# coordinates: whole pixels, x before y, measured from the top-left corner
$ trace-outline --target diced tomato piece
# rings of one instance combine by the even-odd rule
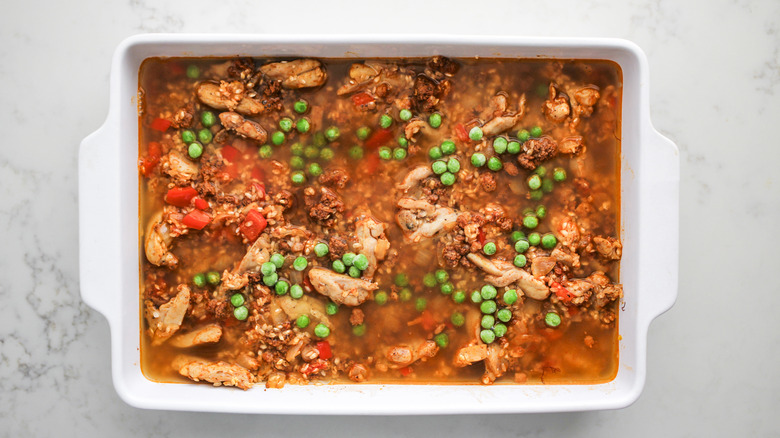
[[[194,206],[199,209],[201,210],[205,210],[209,208],[209,205],[207,201],[201,198],[197,197],[195,198],[194,199]]]
[[[379,155],[376,153],[372,153],[365,157],[364,160],[365,167],[368,173],[373,174],[377,169],[379,165],[380,161]]]
[[[422,326],[424,330],[429,331],[433,330],[436,326],[436,322],[431,312],[426,310],[421,313],[420,321]]]
[[[166,132],[171,125],[171,121],[161,118],[155,118],[150,125],[151,129],[162,132]]]
[[[332,353],[331,347],[328,341],[319,341],[316,345],[319,352],[319,357],[325,360],[329,359],[333,356]]]
[[[478,234],[477,238],[480,244],[483,245],[485,244],[486,240],[486,236],[484,232],[480,227],[478,230]]]
[[[407,377],[408,376],[412,373],[412,369],[408,366],[405,367],[401,368],[400,367],[399,371],[403,377]]]
[[[369,104],[374,101],[374,97],[369,94],[365,92],[364,92],[353,95],[351,98],[353,102],[356,106],[359,106]]]
[[[391,130],[387,129],[379,129],[374,131],[365,142],[366,149],[367,148],[375,149],[387,143],[393,138],[393,134]]]
[[[250,241],[255,241],[266,227],[267,226],[267,222],[263,215],[256,209],[253,209],[248,212],[244,221],[239,228],[243,236]]]
[[[235,162],[241,152],[235,147],[228,145],[224,145],[221,150],[221,154],[227,161],[231,162]]]
[[[460,141],[464,141],[468,140],[468,133],[464,125],[460,123],[459,123],[455,125],[455,133],[457,137]]]
[[[203,229],[210,221],[210,216],[206,213],[199,210],[192,210],[183,217],[182,223],[188,227],[199,230]]]
[[[162,154],[161,145],[157,142],[151,142],[148,144],[146,156],[140,160],[140,165],[142,174],[147,177],[151,176],[153,170],[159,162],[161,158]]]
[[[170,189],[165,196],[165,201],[169,204],[180,207],[189,207],[192,199],[199,195],[197,190],[191,187],[175,187]]]
[[[552,290],[560,300],[564,303],[570,303],[575,296],[569,291],[564,287],[557,282],[553,282],[551,285]]]
[[[264,181],[265,177],[263,170],[260,167],[256,166],[252,169],[250,177],[258,181]]]

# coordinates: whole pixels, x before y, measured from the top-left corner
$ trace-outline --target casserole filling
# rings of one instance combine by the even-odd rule
[[[618,306],[623,292],[618,276],[622,247],[619,237],[621,71],[615,63],[594,60],[452,59],[439,56],[427,59],[285,59],[147,58],[139,72],[140,293],[142,370],[148,378],[159,381],[193,380],[247,389],[258,383],[274,388],[311,382],[599,384],[615,378],[618,360]]]

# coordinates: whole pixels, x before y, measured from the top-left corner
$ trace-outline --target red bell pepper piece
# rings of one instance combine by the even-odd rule
[[[256,166],[255,165],[252,170],[250,175],[252,179],[254,179],[258,181],[263,181],[265,176],[263,171],[260,167]]]
[[[267,222],[263,215],[256,209],[253,209],[248,212],[244,221],[239,227],[240,231],[245,238],[250,241],[255,241],[266,227],[267,226]]]
[[[171,121],[161,118],[155,118],[151,123],[150,125],[151,129],[161,132],[164,132],[168,130],[168,129],[171,125]]]
[[[484,246],[484,245],[486,241],[486,236],[484,232],[480,227],[478,230],[478,234],[477,238],[480,244]]]
[[[170,189],[165,196],[165,201],[169,204],[180,207],[189,207],[193,198],[199,195],[198,194],[197,190],[191,187],[175,187]]]
[[[200,210],[205,210],[209,208],[209,205],[207,201],[201,198],[197,197],[195,197],[193,202],[195,207]]]
[[[460,141],[464,141],[468,140],[468,133],[464,125],[460,123],[459,123],[455,125],[455,133],[457,137]]]
[[[420,323],[424,330],[429,331],[433,330],[436,326],[436,322],[431,312],[426,310],[421,313]]]
[[[360,106],[368,104],[374,102],[374,98],[369,94],[365,92],[364,92],[353,95],[351,98],[353,102],[356,106]]]
[[[402,376],[405,377],[409,376],[412,372],[412,369],[408,366],[404,367],[399,369],[399,370]]]
[[[199,230],[203,229],[210,221],[210,216],[206,213],[199,210],[192,210],[183,217],[182,223],[188,227]]]
[[[261,183],[254,182],[250,184],[250,187],[254,188],[260,199],[265,198],[266,194],[265,186]]]
[[[379,129],[374,131],[365,142],[365,146],[368,148],[377,148],[385,144],[390,141],[393,137],[393,132],[388,129]]]
[[[551,289],[562,302],[566,304],[570,303],[575,296],[563,286],[557,282],[553,282],[551,285]]]
[[[329,359],[333,356],[332,351],[330,345],[328,341],[319,341],[316,345],[317,350],[318,348],[320,358],[325,360]]]
[[[223,158],[230,162],[235,162],[241,152],[235,147],[228,145],[224,145],[220,151]]]
[[[140,166],[142,174],[147,177],[151,176],[153,170],[159,162],[161,158],[162,154],[161,145],[157,142],[150,142],[148,145],[146,156],[140,160]]]

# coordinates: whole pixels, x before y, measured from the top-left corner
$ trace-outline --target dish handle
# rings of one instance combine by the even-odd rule
[[[120,242],[119,173],[118,145],[112,143],[111,134],[117,133],[110,117],[100,128],[88,136],[81,142],[79,152],[79,212],[80,282],[81,296],[85,303],[111,320],[110,316],[117,307],[118,294],[106,289],[106,285],[117,283],[106,280],[121,277],[115,260],[119,260]]]
[[[675,143],[651,127],[646,137],[650,140],[647,147],[642,148],[642,162],[644,169],[643,174],[648,176],[647,184],[643,184],[642,195],[645,211],[641,212],[642,221],[641,240],[644,250],[640,258],[642,265],[641,271],[653,278],[648,282],[652,289],[646,296],[648,301],[644,307],[647,311],[648,323],[671,308],[676,300],[678,291],[679,255],[679,151]]]

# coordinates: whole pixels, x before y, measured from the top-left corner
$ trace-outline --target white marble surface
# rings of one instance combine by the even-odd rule
[[[93,0],[62,2],[36,0],[3,3],[0,25],[0,279],[0,436],[208,436],[216,433],[303,436],[427,435],[436,436],[767,436],[780,434],[780,378],[778,374],[780,325],[774,312],[780,305],[780,289],[774,276],[779,262],[780,233],[774,228],[780,218],[780,146],[776,129],[780,120],[780,1],[594,1],[560,0],[552,2],[504,1],[488,7],[488,2],[448,2],[446,6],[414,1],[348,2],[298,1],[295,8],[249,1],[216,2],[131,0],[124,2]],[[383,418],[239,416],[145,411],[129,407],[118,399],[111,382],[107,321],[80,302],[78,277],[77,152],[79,141],[102,123],[107,110],[110,57],[116,45],[126,36],[142,32],[333,32],[435,32],[561,36],[608,36],[632,39],[647,51],[651,70],[652,116],[657,128],[678,143],[681,153],[681,266],[679,299],[675,307],[650,326],[647,383],[641,399],[628,409],[607,412],[531,415]]]

